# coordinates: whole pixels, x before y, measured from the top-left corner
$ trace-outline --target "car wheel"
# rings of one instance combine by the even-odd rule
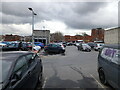
[[[42,87],[43,81],[43,75],[41,71],[38,77],[38,80],[37,85],[38,83],[40,87]],[[42,66],[41,69],[42,70]]]
[[[105,75],[103,69],[101,69],[97,72],[99,73],[99,78],[101,83],[105,85],[107,84],[107,79],[106,81]]]
[[[100,51],[100,48],[98,48],[98,51]]]
[[[87,52],[90,52],[90,49],[86,49]]]
[[[91,52],[90,48],[89,51],[90,52]]]
[[[35,89],[35,90],[39,89],[37,90],[41,90],[43,83],[42,74],[40,73],[38,77],[38,81],[36,86]]]
[[[40,73],[38,77],[38,83],[41,83],[42,81],[42,73]]]
[[[96,51],[97,51],[97,49],[93,49]]]
[[[50,52],[46,49],[45,51],[44,49],[45,53],[49,53]]]

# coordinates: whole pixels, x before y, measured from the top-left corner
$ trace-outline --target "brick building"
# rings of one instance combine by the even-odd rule
[[[85,42],[91,42],[92,41],[92,37],[88,35],[84,36],[80,35],[71,36],[69,35],[65,35],[64,37],[64,41],[67,42],[74,42],[78,40],[83,40]]]
[[[105,30],[101,28],[95,28],[97,29],[92,29],[91,33],[92,39],[92,41],[103,41],[104,43],[104,34]]]
[[[20,41],[21,40],[21,36],[17,35],[13,35],[12,34],[8,35],[4,35],[4,41]]]

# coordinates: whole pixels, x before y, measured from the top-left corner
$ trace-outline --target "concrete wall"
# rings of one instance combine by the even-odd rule
[[[112,29],[106,30],[104,34],[104,42],[107,44],[118,44],[119,43],[120,45],[120,28],[114,28]]]
[[[34,30],[33,32],[34,38],[38,38],[42,39],[42,38],[47,40],[47,44],[51,43],[50,42],[50,30]]]

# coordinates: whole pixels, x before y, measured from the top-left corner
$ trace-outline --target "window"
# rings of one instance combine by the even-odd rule
[[[53,44],[52,47],[59,47],[57,45]]]
[[[26,58],[23,56],[18,59],[16,64],[14,68],[14,72],[17,73],[21,73],[23,76],[24,74],[27,70],[28,67],[27,64]]]
[[[26,56],[27,60],[33,59],[33,54],[29,54],[27,55]]]
[[[27,57],[26,58],[29,66],[33,64],[35,56],[33,54],[29,54],[25,56]]]
[[[114,56],[113,61],[115,63],[120,65],[120,50],[117,50]]]

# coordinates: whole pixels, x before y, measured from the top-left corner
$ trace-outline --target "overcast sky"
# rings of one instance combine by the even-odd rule
[[[37,15],[38,16],[35,16],[34,24],[35,22],[34,29],[40,30],[43,29],[48,29],[53,33],[57,31],[59,31],[63,33],[65,35],[76,35],[74,34],[85,32],[89,34],[92,33],[89,31],[93,28],[104,28],[104,29],[118,26],[118,0],[108,1],[110,0],[99,2],[95,2],[97,1],[91,2],[87,2],[89,1],[83,2],[68,2],[70,1],[64,2],[21,2],[15,2],[15,0],[12,2],[2,2],[2,8],[0,8],[0,16],[2,16],[2,22],[0,23],[0,27],[2,27],[2,34],[8,34],[27,35],[31,35],[32,31],[31,25],[32,19],[32,15],[31,11],[28,10],[28,7],[31,7]]]

